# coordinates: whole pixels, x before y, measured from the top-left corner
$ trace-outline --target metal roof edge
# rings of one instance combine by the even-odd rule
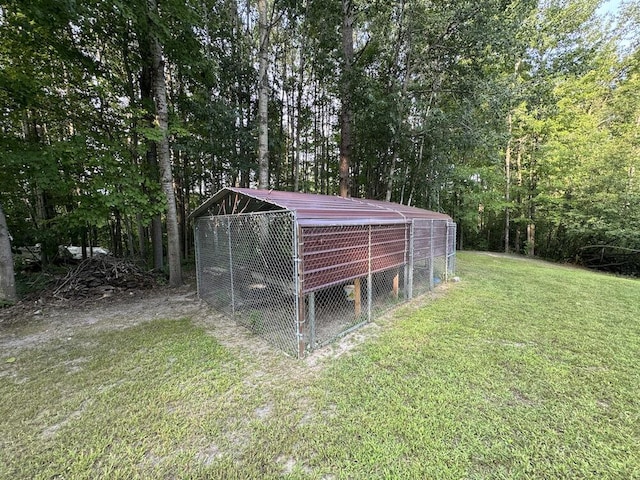
[[[355,226],[378,225],[407,225],[411,223],[411,220],[399,218],[395,219],[383,219],[367,217],[363,217],[355,220],[347,219],[319,219],[315,218],[307,219],[297,219],[298,224],[304,227],[318,227],[341,226]]]
[[[295,211],[290,206],[284,205],[277,200],[269,197],[269,196],[273,189],[266,190],[262,190],[250,188],[230,187],[224,187],[217,191],[214,195],[199,206],[188,216],[188,221],[199,216],[209,208],[231,193],[235,193],[247,196],[256,200],[271,204],[286,210]],[[258,195],[252,192],[267,192],[266,196]]]
[[[202,215],[208,209],[226,196],[232,193],[243,195],[258,201],[264,202],[294,213],[299,220],[304,220],[309,224],[313,223],[328,224],[346,224],[350,221],[327,217],[310,219],[299,216],[296,207],[287,202],[271,197],[272,192],[280,192],[275,190],[263,190],[234,187],[224,187],[193,211],[187,219],[190,220]],[[367,217],[368,223],[404,223],[417,218],[424,218],[425,211],[441,219],[448,219],[453,222],[453,218],[444,213],[432,211],[416,207],[377,200],[365,199],[350,197],[340,197],[318,194],[310,194],[298,192],[282,192],[284,193],[314,197],[329,197],[353,204],[363,206],[397,216],[397,220],[390,219],[380,220]],[[355,222],[351,220],[352,224],[365,221],[361,218]],[[415,210],[415,217],[411,212]]]
[[[262,190],[258,189],[245,188],[227,187],[227,189],[236,193],[242,194],[257,200],[272,204],[287,210],[292,210],[291,208],[285,205],[281,204],[276,200],[269,198],[270,193],[276,190],[270,188],[269,190],[263,189]],[[267,196],[263,198],[262,196],[254,194],[253,192],[267,192]]]
[[[188,221],[197,217],[222,198],[230,191],[230,187],[224,187],[217,192],[210,198],[204,202],[199,206],[188,216]]]

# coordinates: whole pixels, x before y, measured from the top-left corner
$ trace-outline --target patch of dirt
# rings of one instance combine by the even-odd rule
[[[258,383],[265,382],[281,383],[292,375],[301,376],[307,374],[304,363],[288,356],[248,330],[238,325],[231,319],[218,312],[197,297],[194,279],[190,283],[174,289],[162,285],[148,290],[113,291],[113,295],[75,300],[62,300],[50,296],[21,302],[9,308],[0,309],[0,362],[18,356],[26,350],[39,347],[56,340],[71,340],[78,334],[120,330],[157,319],[174,319],[189,318],[224,346],[240,357],[257,366],[255,375],[250,375],[245,381]],[[83,365],[70,365],[69,369],[80,369]],[[264,378],[260,378],[261,371]]]
[[[312,369],[320,367],[329,359],[337,358],[347,354],[367,340],[374,338],[380,334],[380,324],[372,322],[363,326],[327,345],[314,351],[305,358],[306,365]]]
[[[206,306],[197,297],[193,283],[174,289],[162,286],[147,290],[118,291],[106,296],[90,299],[79,300],[75,299],[68,300],[43,297],[36,300],[25,300],[11,307],[0,310],[0,350],[5,355],[13,356],[21,350],[36,347],[55,339],[72,337],[76,333],[84,331],[99,331],[121,329],[159,318],[179,318],[190,317],[196,319],[211,315]]]
[[[409,302],[330,344],[313,352],[302,361],[292,358],[214,309],[197,297],[195,278],[188,278],[188,283],[178,288],[159,286],[149,289],[115,290],[108,295],[71,299],[60,299],[50,295],[20,302],[12,307],[0,309],[0,362],[15,357],[25,350],[41,346],[51,341],[63,339],[71,340],[76,334],[125,329],[139,324],[157,319],[178,319],[188,317],[223,345],[256,366],[256,371],[245,380],[258,383],[271,382],[277,384],[292,377],[316,376],[328,362],[349,353],[363,343],[378,336],[388,323],[421,307],[426,303],[445,294],[450,285],[441,285],[433,292],[418,296]],[[81,369],[83,365],[69,365],[70,370]]]

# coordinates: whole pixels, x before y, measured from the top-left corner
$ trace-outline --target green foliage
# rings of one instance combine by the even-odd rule
[[[506,231],[510,232],[510,250],[524,251],[527,227],[536,225],[535,253],[569,260],[581,246],[596,241],[638,248],[637,139],[639,22],[637,5],[627,1],[615,23],[596,16],[597,0],[442,2],[358,0],[354,2],[355,61],[348,80],[353,107],[352,195],[383,198],[450,213],[461,227],[466,246],[503,250]],[[149,32],[153,30],[164,44],[170,116],[169,137],[183,241],[190,248],[188,216],[192,209],[224,185],[251,185],[257,170],[257,37],[254,4],[224,0],[158,2],[158,13],[148,14],[146,2],[58,2],[10,0],[0,7],[0,149],[0,191],[12,234],[18,244],[48,243],[47,249],[91,235],[93,241],[132,245],[145,244],[147,225],[165,206],[152,146],[162,134],[155,126],[150,78]],[[342,72],[341,33],[342,1],[298,1],[271,2],[269,130],[272,183],[277,188],[333,193],[337,190],[340,100]]]
[[[637,206],[640,198],[636,177],[638,168],[637,141],[629,134],[640,111],[640,104],[636,95],[628,95],[629,88],[638,88],[638,78],[629,67],[629,59],[619,59],[612,45],[594,59],[592,70],[584,74],[558,82],[554,93],[559,102],[556,114],[548,119],[549,138],[544,151],[544,179],[545,194],[540,200],[540,207],[545,212],[541,222],[549,224],[545,227],[562,229],[565,245],[549,245],[559,257],[570,258],[576,255],[576,249],[584,245],[601,243],[634,248],[640,247],[640,238],[637,234],[640,223]]]

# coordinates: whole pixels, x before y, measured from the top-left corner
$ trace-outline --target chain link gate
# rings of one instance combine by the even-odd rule
[[[448,276],[455,271],[456,224],[442,220],[422,219],[414,219],[413,224],[410,250],[411,254],[412,296],[421,294],[431,290],[439,284],[448,280]]]

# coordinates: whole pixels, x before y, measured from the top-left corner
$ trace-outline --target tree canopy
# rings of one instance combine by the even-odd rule
[[[226,184],[333,194],[348,190],[349,195],[389,200],[449,213],[459,223],[459,246],[533,253],[560,260],[575,260],[586,245],[607,245],[640,250],[640,187],[638,183],[640,124],[640,11],[636,2],[623,2],[617,15],[598,13],[599,0],[378,1],[374,0],[228,0],[36,1],[2,0],[0,8],[0,199],[14,246],[41,244],[45,259],[55,255],[58,244],[105,244],[117,255],[155,258],[154,266],[161,267],[163,252],[178,244],[180,257],[189,258],[192,244],[188,213]],[[163,72],[166,95],[166,123],[158,99],[158,72]],[[162,159],[166,152],[172,176],[169,180]]]

